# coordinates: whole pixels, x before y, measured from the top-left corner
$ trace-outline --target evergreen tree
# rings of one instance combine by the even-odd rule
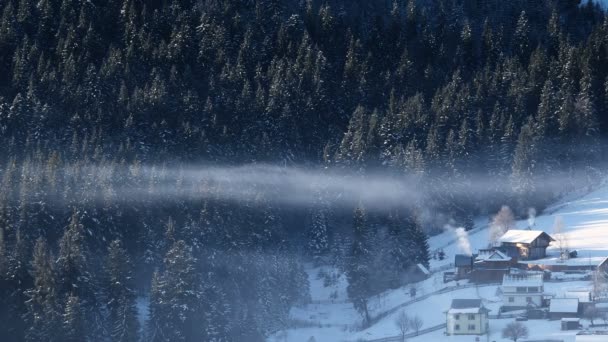
[[[108,299],[108,325],[112,341],[128,342],[129,341],[138,341],[138,333],[139,329],[135,304],[135,294],[133,282],[133,271],[130,259],[120,240],[114,240],[108,248],[108,256],[105,264],[107,279],[106,295]]]
[[[46,241],[47,240],[39,237],[34,248],[32,266],[32,276],[34,280],[34,287],[26,292],[28,298],[28,302],[26,320],[29,326],[25,336],[27,341],[61,341],[61,311],[57,294],[57,285],[53,265]]]
[[[190,247],[183,241],[179,240],[174,243],[167,253],[164,262],[165,271],[162,276],[156,276],[152,287],[151,298],[151,307],[155,308],[151,311],[150,320],[152,328],[150,341],[196,341],[201,339],[203,335],[203,328],[196,321],[201,319],[200,304],[202,298],[200,275],[196,269],[196,259],[192,256]]]
[[[84,313],[79,298],[70,294],[67,298],[62,319],[63,325],[63,335],[61,341],[71,342],[84,341],[87,339],[86,326],[84,319]]]
[[[371,271],[369,267],[370,253],[369,239],[365,212],[360,205],[354,212],[353,223],[353,241],[350,253],[347,260],[346,271],[348,282],[347,292],[355,308],[364,317],[364,324],[369,324],[371,318],[369,313],[368,304],[368,298],[371,294]]]

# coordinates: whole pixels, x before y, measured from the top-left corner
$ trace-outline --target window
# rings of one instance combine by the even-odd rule
[[[460,330],[460,326],[461,325],[457,324],[454,326],[454,330]]]
[[[468,317],[469,320],[474,320],[475,319],[475,315],[473,314],[469,314]]]
[[[517,293],[523,293],[527,292],[527,288],[525,287],[517,287],[516,290]]]
[[[468,330],[475,330],[476,328],[476,327],[473,323],[472,325],[468,325]]]
[[[538,289],[538,287],[529,287],[528,290],[528,292],[539,292]]]
[[[455,320],[459,320],[460,318],[460,314],[455,314],[454,317]]]
[[[513,303],[514,301],[514,297],[508,297],[508,301],[509,303]]]

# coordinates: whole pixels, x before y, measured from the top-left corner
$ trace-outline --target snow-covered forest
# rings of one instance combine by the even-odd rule
[[[297,323],[288,315],[292,306],[311,302],[306,265],[329,265],[342,272],[348,284],[347,295],[365,322],[369,319],[368,298],[406,283],[417,263],[428,267],[432,253],[427,239],[447,227],[473,229],[475,217],[494,213],[507,204],[518,218],[527,217],[530,206],[540,210],[570,191],[592,187],[601,179],[608,120],[608,20],[600,4],[565,0],[385,0],[176,0],[172,1],[112,0],[5,0],[0,2],[0,335],[3,341],[258,341]]]

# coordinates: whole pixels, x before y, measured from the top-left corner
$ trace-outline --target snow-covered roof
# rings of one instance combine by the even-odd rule
[[[590,291],[569,291],[565,292],[565,298],[574,298],[578,299],[579,303],[589,303],[591,302],[591,298]]]
[[[566,322],[580,322],[580,318],[561,318],[561,321]]]
[[[431,274],[429,270],[423,265],[419,263],[417,265],[418,269],[426,275],[430,275]]]
[[[578,313],[578,306],[579,302],[577,298],[555,298],[551,299],[549,311],[551,313]]]
[[[506,273],[503,277],[502,285],[504,286],[539,287],[543,285],[543,274],[513,274],[507,275]]]
[[[523,261],[519,261],[520,264],[526,264],[545,265],[550,266],[561,265],[574,267],[579,266],[577,267],[586,266],[595,267],[599,266],[605,262],[608,258],[604,256],[598,257],[581,257],[566,259],[562,259],[558,257],[552,257],[535,260]]]
[[[448,314],[470,314],[490,311],[483,306],[481,299],[453,299],[451,305],[450,309],[448,310]]]
[[[476,258],[476,261],[510,261],[512,258],[508,256],[504,253],[498,250],[480,250],[479,253]]]
[[[544,234],[552,241],[553,240],[549,235],[542,231],[534,230],[512,230],[507,231],[504,235],[499,238],[499,242],[512,243],[524,243],[528,244],[532,242],[539,237]]]

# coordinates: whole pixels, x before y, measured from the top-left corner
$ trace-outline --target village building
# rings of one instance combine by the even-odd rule
[[[546,250],[549,245],[554,239],[546,233],[542,231],[532,230],[509,230],[504,235],[499,238],[500,250],[509,256],[516,258],[519,260],[532,260],[544,258],[546,257]]]
[[[513,258],[498,250],[494,249],[481,249],[474,259],[473,268],[470,274],[470,280],[479,283],[485,283],[498,282],[502,281],[504,275],[509,274],[510,269],[515,265]]]
[[[579,314],[580,310],[579,305],[579,300],[576,298],[552,298],[550,302],[549,311],[549,317],[552,319],[573,318],[577,318]]]
[[[533,274],[521,273],[523,274],[512,274],[504,275],[501,289],[502,291],[503,307],[509,309],[544,307],[544,284],[543,275],[535,273]]]
[[[564,295],[565,298],[577,298],[579,303],[579,311],[580,313],[585,312],[586,309],[594,305],[593,304],[593,303],[591,291],[587,290],[572,290],[570,291],[566,291]]]
[[[489,325],[488,316],[489,310],[484,307],[482,301],[479,299],[453,299],[450,308],[446,313],[446,334],[451,335],[482,335],[488,332]]]
[[[558,257],[551,257],[538,260],[533,260],[519,261],[518,263],[521,268],[532,270],[545,270],[553,272],[578,272],[591,271],[608,272],[608,257],[585,257],[579,256],[579,257],[567,259],[563,259]]]
[[[473,256],[462,254],[456,254],[454,263],[457,270],[456,273],[456,279],[461,279],[468,278],[473,268],[473,263],[474,259]]]
[[[580,322],[580,318],[562,318],[561,321],[561,330],[576,330],[580,329],[581,325]]]

